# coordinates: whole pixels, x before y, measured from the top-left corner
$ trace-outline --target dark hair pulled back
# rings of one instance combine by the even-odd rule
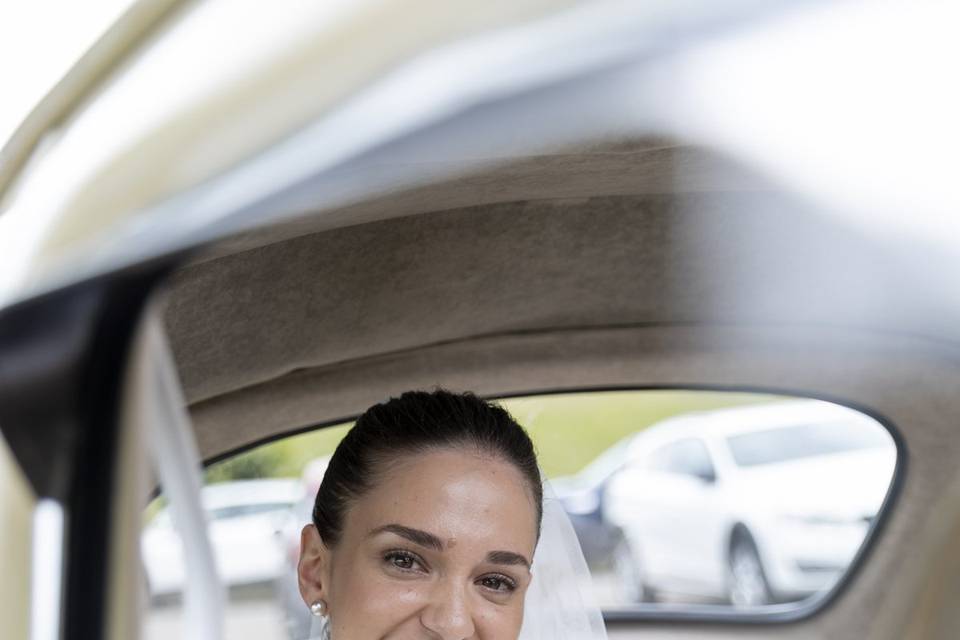
[[[341,539],[345,513],[352,503],[375,486],[379,474],[392,462],[403,456],[450,448],[457,449],[467,448],[496,457],[515,466],[528,483],[536,506],[536,522],[538,534],[542,517],[542,485],[533,445],[525,431],[503,408],[485,401],[470,393],[454,393],[440,389],[432,392],[411,391],[371,407],[360,416],[353,427],[337,447],[329,463],[315,500],[312,517],[322,539],[329,548],[336,545]]]

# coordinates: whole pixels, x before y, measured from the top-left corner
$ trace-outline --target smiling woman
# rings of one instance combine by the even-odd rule
[[[506,411],[471,394],[410,392],[367,410],[337,448],[318,491],[311,524],[303,528],[298,573],[301,596],[314,614],[327,620],[325,631],[330,638],[380,638],[394,633],[421,634],[427,631],[439,638],[518,638],[524,619],[524,598],[532,579],[531,564],[540,534],[543,506],[541,479],[531,439]]]

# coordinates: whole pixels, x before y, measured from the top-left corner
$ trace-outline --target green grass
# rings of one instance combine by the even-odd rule
[[[206,471],[206,483],[240,479],[252,479],[268,477],[299,477],[304,466],[314,458],[331,454],[352,425],[352,422],[333,426],[279,440],[242,453],[229,459],[209,466]]]
[[[540,464],[549,478],[575,473],[608,448],[627,435],[641,430],[663,419],[683,413],[774,401],[781,398],[766,395],[724,392],[659,390],[655,391],[618,391],[562,394],[506,399],[499,401],[529,433],[536,447]],[[267,477],[298,477],[306,463],[319,456],[330,455],[352,424],[347,423],[284,439],[254,449],[207,468],[206,482]]]

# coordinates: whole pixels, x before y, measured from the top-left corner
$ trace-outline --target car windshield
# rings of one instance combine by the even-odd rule
[[[820,423],[773,429],[735,435],[726,439],[735,463],[742,468],[861,450],[884,447],[889,445],[889,436],[881,429],[871,428],[855,423]]]

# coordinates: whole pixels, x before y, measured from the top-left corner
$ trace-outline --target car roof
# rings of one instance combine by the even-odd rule
[[[660,442],[690,437],[707,437],[720,438],[733,435],[813,424],[837,424],[841,429],[844,424],[858,424],[883,429],[883,427],[857,411],[833,403],[812,399],[765,402],[752,406],[736,407],[688,413],[656,423],[639,434],[638,443]]]
[[[254,85],[267,100],[275,83],[303,72],[314,78],[308,53],[343,42],[324,30],[322,39],[307,31],[331,26],[321,21],[287,41],[263,42],[270,59],[238,88],[233,77],[216,77],[231,89],[203,85],[196,94],[163,93],[183,110],[156,108],[157,121],[130,122],[110,145],[95,136],[97,122],[114,122],[120,113],[137,113],[151,91],[131,91],[169,57],[179,68],[208,46],[175,28],[136,54],[116,78],[93,91],[64,134],[25,172],[41,182],[43,169],[95,148],[104,154],[79,192],[25,181],[1,222],[52,216],[31,273],[80,278],[99,256],[123,257],[113,268],[144,258],[152,239],[196,229],[198,219],[221,219],[204,207],[234,193],[209,176],[216,173],[250,185],[225,169],[246,154],[299,176],[295,186],[277,178],[265,209],[244,208],[246,227],[221,226],[191,240],[211,242],[173,275],[165,318],[204,459],[278,435],[349,417],[407,384],[430,386],[440,380],[433,372],[462,358],[477,360],[488,343],[537,334],[543,342],[573,333],[647,327],[828,326],[958,341],[957,310],[928,286],[924,272],[900,268],[874,239],[791,193],[755,168],[718,150],[668,133],[583,129],[576,139],[562,133],[590,120],[574,109],[555,130],[506,126],[500,114],[479,108],[432,114],[434,128],[357,148],[324,171],[306,172],[308,152],[332,148],[303,132],[304,147],[264,150],[254,141],[297,128],[292,120],[266,122],[247,117]],[[347,392],[316,393],[313,387],[330,372],[380,378],[356,369],[410,356],[423,360],[454,347],[466,351],[421,375]],[[562,88],[536,86],[517,103],[519,121],[530,123],[529,113],[559,114],[573,96],[603,95],[609,84],[589,84],[587,69],[575,60],[555,77],[571,78]],[[373,79],[393,78],[383,70],[365,69],[343,78],[343,86],[302,84],[317,93],[296,101],[320,112]],[[547,28],[535,19],[551,12],[533,1],[521,7],[484,8],[491,32],[525,14],[530,29]],[[192,142],[207,131],[237,133],[229,146],[212,137],[192,164],[185,164],[172,141]],[[464,378],[464,385],[493,394],[529,391],[548,383],[493,384]],[[185,24],[239,9],[222,2],[182,17]],[[663,24],[688,26],[705,15],[676,10]],[[450,10],[450,37],[476,29]],[[615,79],[617,64],[605,57],[588,70]],[[228,34],[229,46],[245,52],[253,45],[239,32]],[[56,250],[83,239],[95,243],[66,256]],[[380,32],[379,22],[357,24],[370,37]],[[585,2],[578,10],[602,13],[612,9]],[[250,220],[266,220],[265,210],[277,215],[272,224],[259,226]],[[30,277],[21,294],[44,289]],[[254,23],[242,23],[254,38],[265,37]],[[125,238],[112,224],[121,222],[133,236]],[[470,99],[482,104],[482,93],[474,86]],[[192,183],[203,183],[210,190],[190,191]],[[378,60],[392,60],[377,44]],[[155,80],[177,83],[176,73]],[[467,44],[493,46],[479,37]]]

